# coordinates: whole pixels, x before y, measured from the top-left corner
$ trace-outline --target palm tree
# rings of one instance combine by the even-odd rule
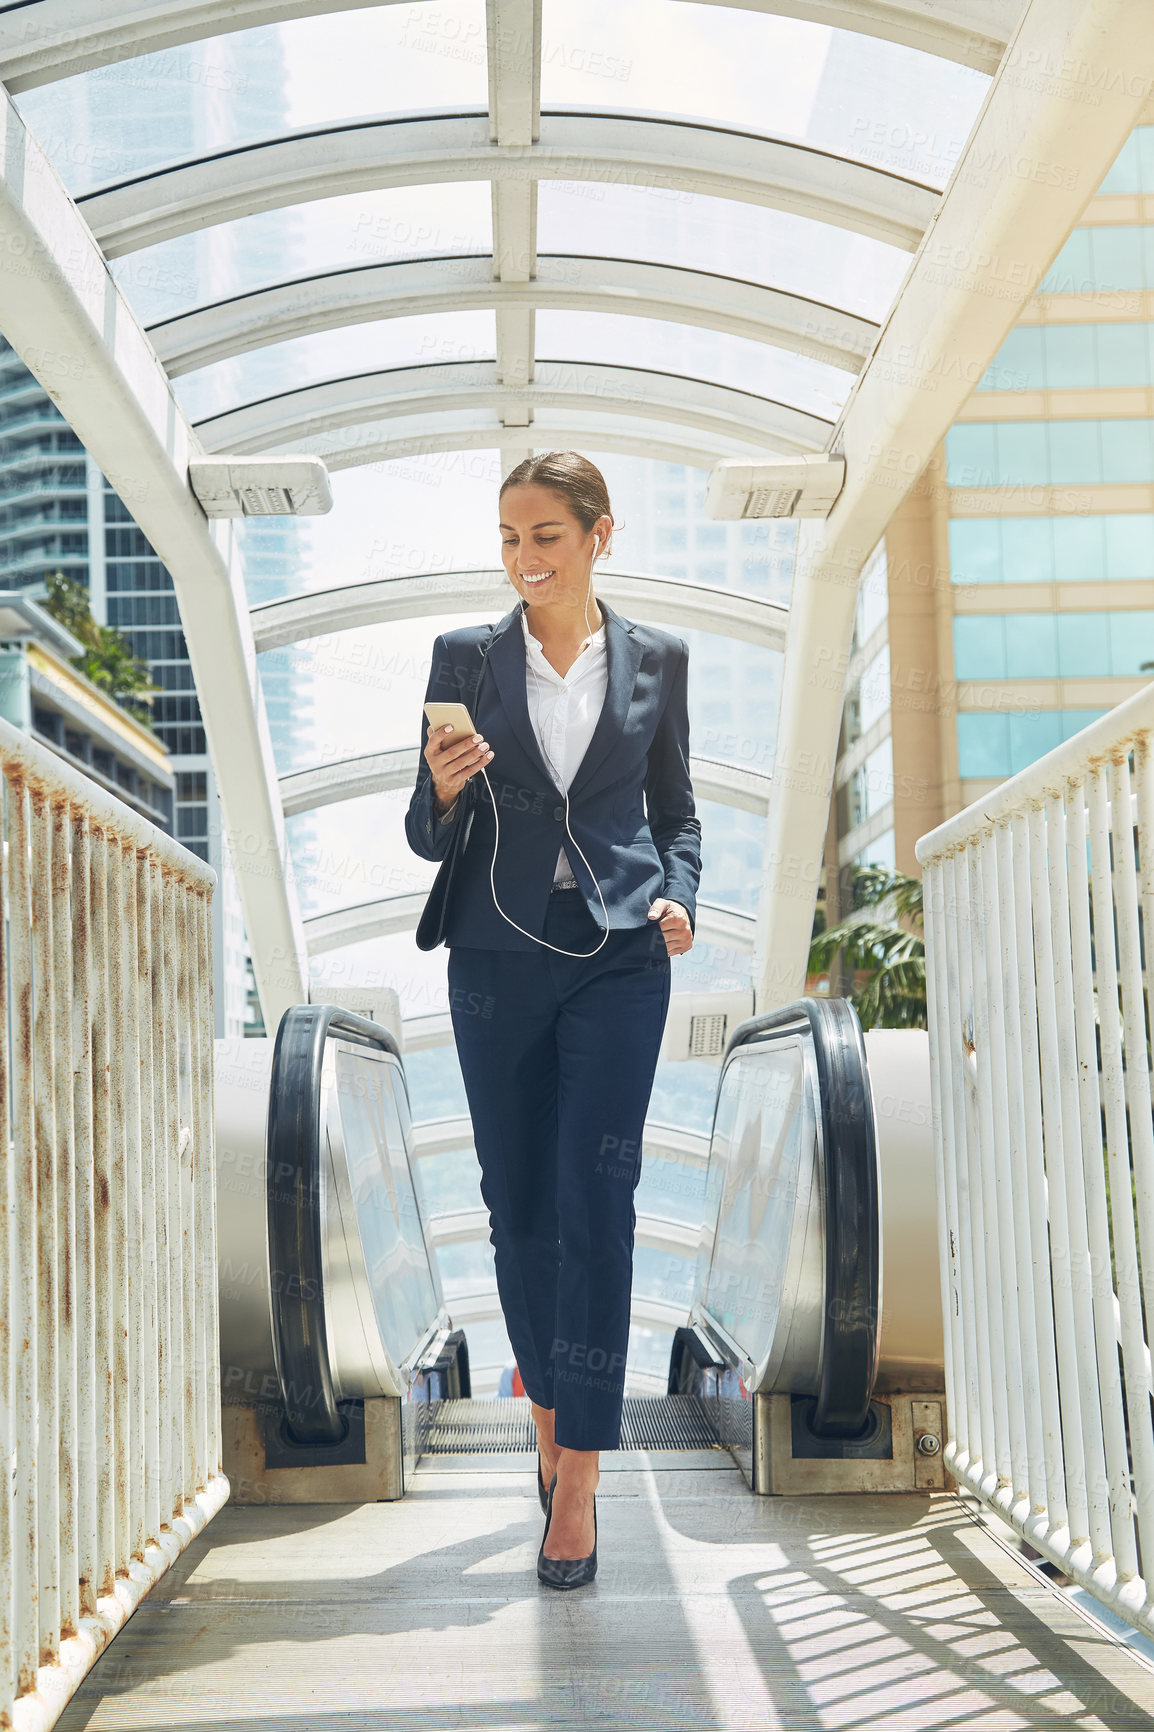
[[[842,922],[811,937],[809,972],[828,973],[840,951],[844,967],[856,983],[850,997],[863,1028],[883,1027],[898,1028],[927,1027],[925,949],[922,933],[923,908],[921,881],[879,866],[855,867],[852,878],[852,911]]]
[[[44,603],[45,610],[67,628],[84,645],[83,654],[69,659],[90,681],[104,691],[141,725],[152,731],[152,694],[160,689],[152,684],[147,661],[134,655],[129,639],[117,629],[99,625],[91,614],[86,590],[82,585],[58,572],[47,579],[48,595]]]

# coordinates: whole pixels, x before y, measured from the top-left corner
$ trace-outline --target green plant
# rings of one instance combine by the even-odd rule
[[[85,587],[58,572],[47,579],[48,594],[43,607],[84,645],[83,653],[69,659],[91,682],[105,692],[138,722],[152,730],[152,695],[160,689],[152,683],[147,661],[134,655],[129,639],[115,628],[99,625],[92,616]]]
[[[863,1027],[909,1028],[926,1026],[926,980],[924,939],[921,934],[923,910],[921,881],[877,866],[852,869],[851,912],[840,923],[812,936],[809,955],[809,971],[813,974],[828,972],[841,952],[843,968],[856,982],[850,996]]]

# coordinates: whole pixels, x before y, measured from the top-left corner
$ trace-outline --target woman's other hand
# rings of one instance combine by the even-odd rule
[[[650,908],[649,919],[658,921],[665,939],[667,952],[671,956],[684,953],[691,949],[694,941],[688,912],[679,902],[659,897]]]
[[[430,722],[428,730],[428,743],[423,754],[430,768],[435,796],[441,810],[446,810],[454,804],[467,780],[492,759],[493,753],[479,734],[454,736],[452,728],[446,725],[436,730]]]

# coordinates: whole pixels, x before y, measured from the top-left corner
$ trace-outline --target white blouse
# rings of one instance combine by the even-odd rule
[[[542,645],[528,627],[525,608],[521,609],[521,621],[526,651],[526,696],[530,718],[546,767],[551,768],[557,785],[567,792],[588,747],[602,709],[607,687],[606,625],[604,615],[598,629],[586,640],[565,676],[560,674],[546,658]],[[575,876],[562,845],[555,866],[554,882]]]

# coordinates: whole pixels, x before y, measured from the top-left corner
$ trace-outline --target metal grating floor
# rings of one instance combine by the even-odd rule
[[[431,1405],[428,1439],[424,1447],[427,1454],[514,1452],[536,1449],[536,1432],[527,1398],[446,1399]],[[624,1450],[698,1450],[719,1447],[717,1430],[706,1406],[694,1395],[671,1395],[663,1397],[625,1397],[620,1448]]]

